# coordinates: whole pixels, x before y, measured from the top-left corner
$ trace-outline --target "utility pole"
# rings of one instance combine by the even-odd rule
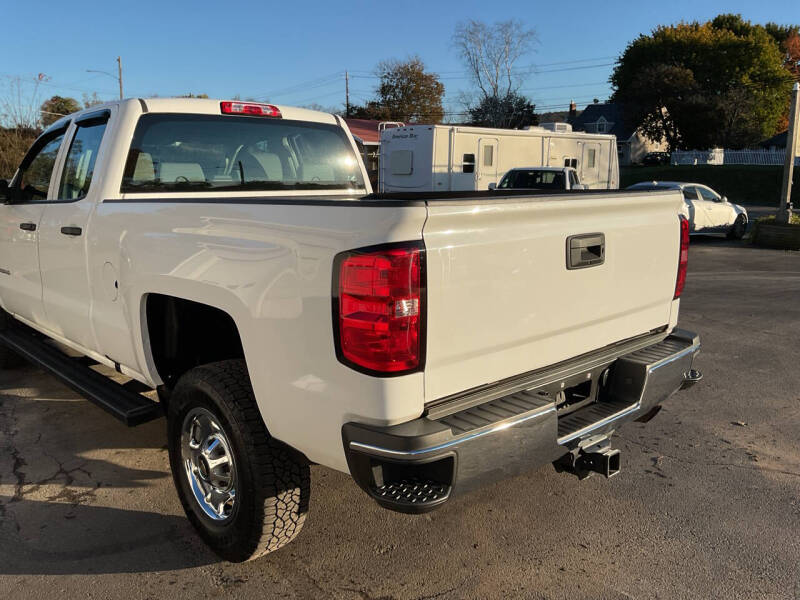
[[[798,113],[800,110],[800,83],[796,82],[793,87],[789,118],[789,127],[787,132],[786,151],[779,211],[776,216],[776,223],[788,224],[790,220],[792,212],[791,192],[795,157],[797,155],[798,137]]]
[[[121,61],[121,57],[119,56],[117,57],[118,67],[118,74],[119,88],[120,100],[124,99],[123,89],[122,66]]]
[[[345,71],[346,103],[346,117],[350,117],[350,110],[349,89],[349,75],[348,71]]]
[[[783,165],[783,185],[781,185],[781,205],[775,218],[775,223],[784,223],[788,224],[792,216],[792,176],[794,173],[794,158],[797,154],[798,115],[797,114],[800,109],[800,83],[795,83],[792,89],[792,101],[789,111],[789,129],[786,133],[786,159]]]
[[[123,88],[122,66],[121,62],[121,58],[119,55],[116,60],[118,64],[118,71],[116,76],[110,72],[98,70],[87,69],[86,72],[93,73],[97,73],[104,74],[117,80],[119,85],[119,92],[120,100],[124,99]]]

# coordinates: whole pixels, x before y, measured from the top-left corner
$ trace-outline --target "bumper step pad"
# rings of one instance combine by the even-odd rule
[[[399,505],[422,505],[431,503],[447,497],[450,491],[449,485],[429,480],[424,480],[413,478],[395,482],[387,483],[375,489],[375,494],[381,498]]]

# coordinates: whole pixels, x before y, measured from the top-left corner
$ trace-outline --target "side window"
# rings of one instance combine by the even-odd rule
[[[594,149],[588,149],[587,156],[587,163],[586,167],[590,169],[595,167],[596,155],[596,150]]]
[[[462,162],[463,168],[463,173],[474,173],[475,165],[475,154],[464,154]]]
[[[493,146],[485,146],[483,150],[483,166],[489,167],[493,166],[493,162],[494,148]]]
[[[48,191],[57,155],[64,138],[64,133],[60,133],[45,143],[35,155],[26,157],[21,166],[22,172],[16,184],[14,193],[16,202],[32,202],[43,201],[47,199]]]
[[[98,153],[104,132],[106,128],[106,122],[83,126],[79,126],[72,141],[65,163],[59,189],[58,200],[71,201],[81,199],[87,195],[92,179]]]
[[[391,175],[411,175],[413,171],[413,151],[409,150],[396,150],[391,153],[390,157]]]
[[[692,201],[698,200],[696,188],[694,187],[684,187],[683,190],[684,199]]]
[[[696,188],[699,192],[703,200],[710,201],[719,202],[720,198],[715,193],[708,189],[701,187]]]

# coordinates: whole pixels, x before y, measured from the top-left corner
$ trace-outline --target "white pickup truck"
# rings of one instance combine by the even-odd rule
[[[309,505],[309,464],[316,463],[348,473],[381,506],[402,512],[425,512],[480,484],[550,463],[581,476],[619,471],[619,453],[610,446],[610,434],[625,420],[650,418],[671,394],[701,378],[691,365],[699,346],[699,336],[676,328],[688,254],[688,226],[678,214],[683,199],[678,191],[557,193],[552,195],[486,192],[373,195],[348,127],[336,116],[291,107],[195,99],[131,99],[88,109],[57,121],[36,141],[11,181],[0,184],[0,336],[3,366],[20,355],[52,372],[84,396],[131,426],[166,414],[169,454],[176,488],[187,515],[207,543],[226,560],[243,561],[282,547],[299,533]],[[104,364],[127,377],[133,386],[102,374]],[[159,401],[134,389],[157,390]]]

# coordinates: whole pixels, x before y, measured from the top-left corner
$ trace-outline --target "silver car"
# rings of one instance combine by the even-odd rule
[[[724,233],[731,239],[741,239],[745,234],[749,220],[746,209],[739,205],[732,203],[709,187],[698,183],[663,181],[650,181],[637,183],[628,187],[629,190],[656,190],[673,189],[682,191],[685,204],[683,213],[688,219],[690,223],[690,230],[691,234]]]

